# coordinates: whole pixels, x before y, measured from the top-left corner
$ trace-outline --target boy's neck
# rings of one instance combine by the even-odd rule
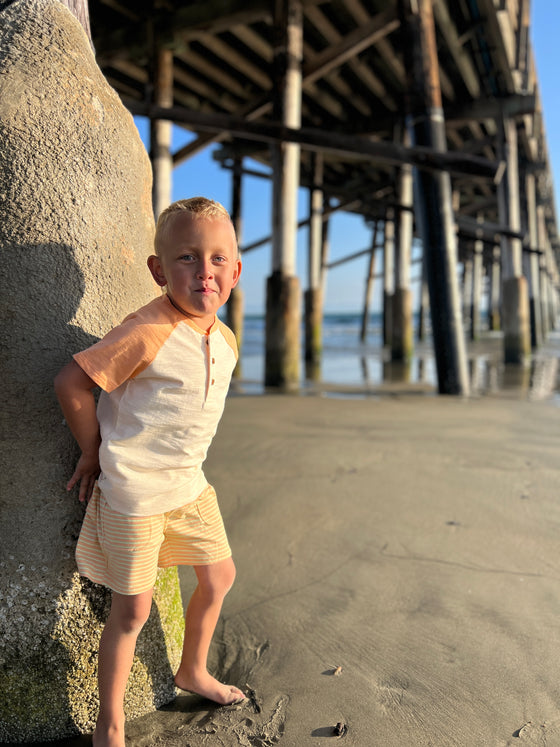
[[[198,323],[198,319],[189,314],[180,307],[169,294],[165,294],[174,308],[182,314],[194,324],[198,329],[205,334],[209,334],[216,321],[216,316],[214,315],[210,324],[206,327]]]

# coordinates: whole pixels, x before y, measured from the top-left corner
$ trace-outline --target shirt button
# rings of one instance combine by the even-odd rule
[[[215,358],[212,358],[211,362],[213,363],[211,364],[215,364]]]
[[[212,379],[211,384],[214,385],[215,381],[216,380]]]

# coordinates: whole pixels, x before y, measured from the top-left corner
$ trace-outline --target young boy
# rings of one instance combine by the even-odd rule
[[[79,500],[89,502],[76,552],[79,573],[113,590],[111,610],[100,641],[98,678],[100,710],[93,738],[94,747],[124,747],[124,695],[139,632],[149,616],[157,566],[194,565],[198,583],[187,608],[183,656],[174,681],[179,688],[200,694],[222,705],[244,699],[242,690],[219,682],[207,672],[207,656],[224,597],[234,581],[235,569],[214,491],[206,481],[201,467],[221,416],[237,352],[234,336],[215,316],[238,281],[241,269],[234,228],[227,212],[220,204],[201,197],[175,202],[159,216],[155,238],[155,253],[147,261],[154,281],[167,292],[129,316],[100,341],[78,355],[56,376],[55,389],[64,415],[82,453],[66,489],[79,485]],[[102,388],[97,411],[92,389]]]

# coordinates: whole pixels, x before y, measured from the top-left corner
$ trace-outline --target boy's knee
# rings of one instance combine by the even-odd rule
[[[151,594],[144,598],[119,596],[118,598],[113,597],[113,601],[111,611],[111,615],[123,633],[139,633],[147,621],[149,617],[151,609]]]
[[[236,575],[236,569],[233,561],[231,558],[225,562],[216,575],[214,581],[214,590],[218,595],[225,596],[229,591],[233,585]]]
[[[227,594],[232,587],[234,583],[236,576],[236,568],[234,563],[232,559],[230,559],[230,562],[225,572],[224,576],[224,595]]]
[[[133,612],[127,615],[121,615],[119,619],[121,628],[126,633],[138,633],[141,631],[148,619],[149,614]]]
[[[213,566],[207,566],[204,572],[200,573],[198,578],[200,587],[204,593],[217,597],[225,597],[231,588],[234,582],[236,574],[236,569],[233,560],[230,558]]]

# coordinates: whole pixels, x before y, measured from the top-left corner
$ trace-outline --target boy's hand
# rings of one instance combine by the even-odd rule
[[[95,482],[100,473],[99,459],[97,455],[91,457],[82,453],[72,476],[66,486],[69,492],[79,482],[79,498],[80,502],[89,502],[92,494]]]
[[[96,413],[96,405],[92,390],[96,387],[96,383],[85,373],[73,359],[69,364],[64,367],[55,378],[55,389],[64,417],[81,450],[81,456],[76,466],[75,470],[66,487],[69,491],[79,482],[79,498],[80,502],[89,501],[92,494],[95,481],[100,474],[99,455],[99,448],[101,441]]]

